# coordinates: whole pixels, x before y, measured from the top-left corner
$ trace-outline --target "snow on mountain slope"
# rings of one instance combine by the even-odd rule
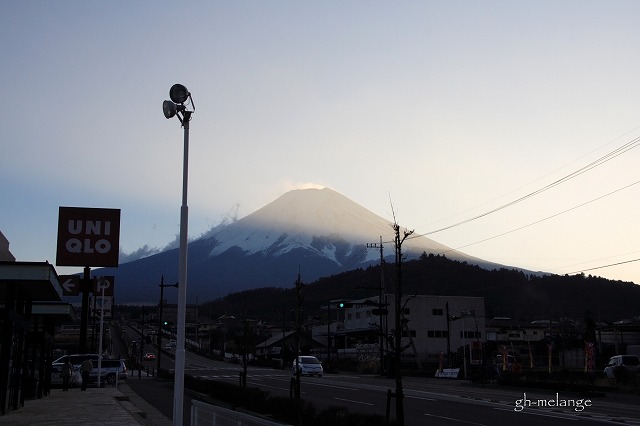
[[[394,236],[392,224],[333,190],[324,188],[290,191],[266,206],[206,236],[189,243],[188,291],[202,300],[212,300],[234,292],[269,286],[288,287],[295,282],[297,274],[301,271],[305,282],[312,282],[318,279],[379,262],[380,250],[367,248],[367,243],[379,243],[381,235],[384,248],[383,254],[387,262],[394,262]],[[114,275],[118,283],[118,298],[121,303],[150,302],[157,296],[158,283],[162,276],[165,282],[176,282],[178,278],[178,249],[172,249],[115,267],[97,271],[98,275]],[[458,252],[425,237],[406,239],[402,247],[404,259],[417,259],[423,252],[438,254],[443,253],[449,258],[492,269],[499,266]],[[175,302],[176,292],[165,291],[164,297]]]
[[[357,257],[361,263],[379,258],[379,253],[375,250],[366,250],[366,244],[379,242],[380,235],[387,248],[386,255],[391,254],[393,249],[392,243],[394,237],[392,223],[373,213],[339,193],[329,188],[290,191],[266,206],[230,225],[212,236],[219,244],[210,252],[210,256],[218,256],[233,247],[238,247],[248,255],[259,253],[272,256],[279,256],[297,248],[309,249],[340,264],[347,258]],[[429,253],[447,253],[447,257],[465,260],[474,259],[425,237],[407,239],[403,245],[403,252],[416,256],[425,251]]]

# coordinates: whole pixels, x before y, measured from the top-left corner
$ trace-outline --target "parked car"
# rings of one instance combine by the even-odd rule
[[[320,378],[323,374],[323,368],[321,363],[316,357],[312,356],[300,356],[293,362],[292,369],[292,374],[296,375],[296,367],[299,370],[301,375],[310,375],[308,376],[316,375]]]
[[[156,358],[155,354],[151,353],[147,353],[143,356],[143,360],[147,361],[151,361],[156,359]]]
[[[100,364],[101,381],[110,384],[115,383],[117,374],[118,380],[124,380],[128,378],[128,372],[124,360],[116,359],[103,359]],[[98,365],[97,361],[93,361],[93,369],[90,374],[89,379],[89,383],[97,382],[98,372]]]
[[[604,369],[604,373],[608,379],[617,379],[627,374],[637,374],[640,370],[640,358],[636,355],[617,355],[612,357],[611,357]]]
[[[83,361],[87,359],[91,359],[94,365],[101,356],[98,354],[73,354],[71,355],[65,355],[58,358],[51,363],[53,364],[65,364],[68,358],[76,370],[80,366]]]
[[[65,363],[53,363],[51,369],[51,386],[53,387],[62,386],[63,382],[62,375],[62,368]],[[80,386],[82,381],[81,376],[77,368],[72,374],[69,384],[70,384],[70,387]]]
[[[109,384],[115,383],[116,379],[116,375],[118,375],[118,380],[123,380],[128,378],[128,372],[124,360],[112,359],[103,359],[101,362],[100,376],[102,382]],[[64,363],[53,363],[51,370],[51,386],[62,386],[63,383],[61,374]],[[82,378],[79,368],[74,367],[70,382],[70,387],[80,386],[82,383]],[[98,371],[98,365],[97,360],[92,360],[93,368],[89,376],[89,383],[97,383]]]

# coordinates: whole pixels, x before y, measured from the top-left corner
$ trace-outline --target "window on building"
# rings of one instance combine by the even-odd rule
[[[448,332],[445,330],[428,330],[427,333],[427,337],[430,338],[447,338],[448,336]]]
[[[444,315],[443,309],[439,308],[433,308],[432,311],[432,315],[436,316],[440,316]]]

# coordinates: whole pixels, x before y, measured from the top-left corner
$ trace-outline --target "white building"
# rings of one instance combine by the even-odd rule
[[[480,297],[414,295],[403,297],[403,317],[407,322],[407,330],[403,332],[403,346],[408,345],[402,356],[406,358],[414,358],[418,361],[438,362],[441,353],[455,352],[464,345],[480,348],[486,340],[484,298]],[[382,327],[382,335],[392,337],[395,326],[394,294],[383,295],[383,303],[379,304],[378,295],[367,299],[349,301],[344,309],[337,309],[337,321],[331,329],[331,338],[332,346],[341,356],[370,357],[379,356],[379,335]],[[327,342],[327,325],[314,328],[314,338]],[[385,340],[383,344],[383,352],[392,351]],[[475,359],[471,356],[471,363],[480,362],[477,350]]]

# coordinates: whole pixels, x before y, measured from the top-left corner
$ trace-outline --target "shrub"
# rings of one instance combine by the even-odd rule
[[[369,415],[349,412],[346,407],[330,407],[319,412],[313,403],[300,399],[277,397],[271,397],[268,393],[256,388],[245,388],[232,384],[185,376],[185,387],[207,395],[216,400],[220,401],[258,413],[269,415],[275,419],[292,425],[301,424],[308,426],[379,426],[386,425],[384,417],[379,415]]]

